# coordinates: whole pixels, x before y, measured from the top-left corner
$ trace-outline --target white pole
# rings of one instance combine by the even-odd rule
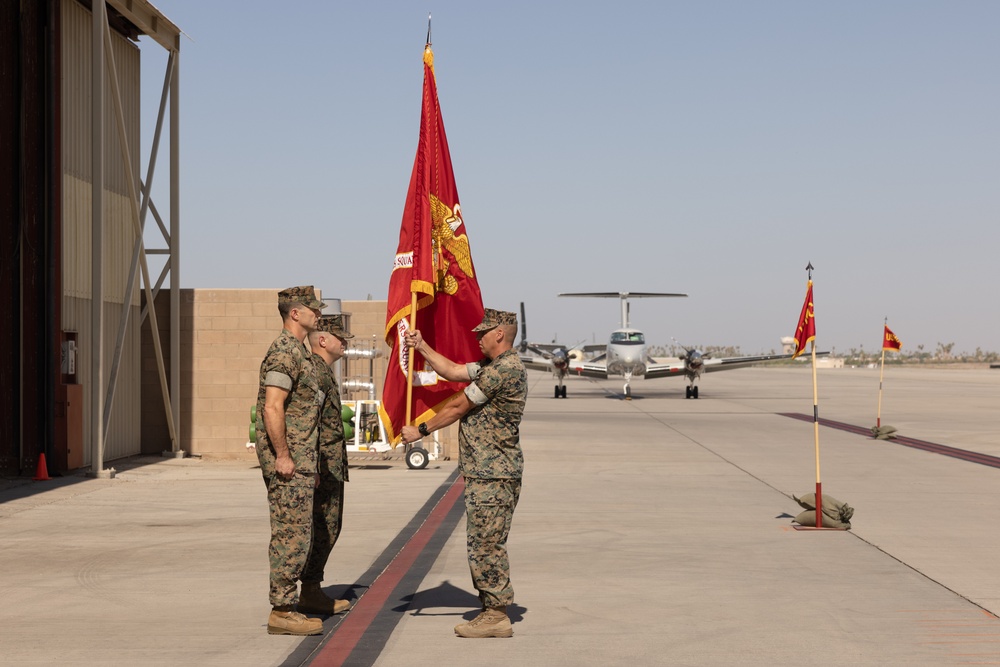
[[[180,342],[180,246],[179,137],[180,132],[179,81],[180,74],[179,49],[172,54],[174,64],[170,88],[170,261],[170,394],[173,429],[172,451],[175,455],[181,452],[180,389],[181,382],[180,369],[181,365]]]
[[[885,349],[883,342],[882,354],[881,352],[880,374],[880,378],[878,396],[878,402],[877,417],[876,428],[880,427],[880,417],[882,397],[883,376],[884,370]]]
[[[103,381],[103,227],[104,115],[104,25],[106,21],[106,9],[104,0],[96,0],[92,5],[92,55],[91,86],[92,104],[91,135],[92,223],[91,238],[92,248],[91,269],[92,273],[91,290],[92,305],[91,318],[91,444],[92,455],[90,476],[107,476],[104,470]]]

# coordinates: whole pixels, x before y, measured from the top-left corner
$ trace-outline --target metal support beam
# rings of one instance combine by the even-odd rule
[[[132,310],[128,305],[129,298],[134,293],[140,257],[143,250],[144,244],[141,236],[137,236],[133,249],[133,253],[125,291],[125,306],[121,314],[111,368],[103,417],[105,430],[107,431],[114,401],[126,333]],[[173,71],[174,53],[168,59],[149,161],[146,179],[142,185],[142,202],[139,213],[139,223],[140,233],[144,233],[146,213],[149,209],[150,195],[162,129],[168,92]],[[114,72],[113,62],[109,67]],[[140,319],[140,326],[144,319]]]
[[[143,235],[140,218],[140,207],[137,192],[135,173],[132,167],[124,118],[113,53],[111,47],[110,27],[105,20],[104,24],[105,48],[109,70],[123,162],[126,174],[125,180],[128,187],[133,226],[137,239],[141,243]],[[170,399],[163,359],[155,307],[149,309],[151,333],[167,419],[168,430],[175,452],[179,449],[170,406]],[[147,302],[152,304],[151,283],[145,253],[141,252],[139,260]],[[126,311],[128,308],[127,301],[130,295],[126,294]]]
[[[125,16],[145,34],[153,39],[169,52],[178,52],[179,48],[180,29],[164,16],[147,0],[107,0],[109,4]]]
[[[104,471],[104,451],[126,331],[129,321],[137,267],[141,270],[168,429],[174,455],[183,455],[179,441],[180,344],[179,337],[179,100],[178,62],[180,30],[146,0],[106,0],[109,4],[169,52],[154,141],[145,184],[136,177],[138,172],[132,168],[105,0],[93,0],[92,4],[92,213],[91,356],[93,367],[91,382],[91,423],[92,477],[114,477],[114,470]],[[105,396],[103,345],[103,252],[105,76],[106,67],[109,76],[136,239],[107,391]],[[171,148],[170,184],[171,218],[169,235],[151,199],[152,180],[169,91],[170,102]],[[154,305],[155,295],[168,272],[171,277],[171,367],[169,388]],[[167,250],[146,251],[143,237],[146,213],[151,210],[167,245]],[[147,258],[149,254],[169,254],[154,290],[151,286]],[[146,314],[145,310],[135,326],[141,326]],[[141,185],[141,202],[137,191]]]
[[[92,2],[92,53],[91,88],[92,100],[91,145],[92,155],[91,165],[92,197],[91,241],[92,245],[91,270],[92,274],[91,289],[92,308],[91,313],[91,437],[92,461],[89,476],[98,477],[110,477],[114,474],[104,470],[103,371],[103,245],[104,139],[103,125],[104,115],[104,33],[107,22],[104,0]]]
[[[179,45],[176,45],[173,53],[174,61],[174,75],[171,80],[170,107],[170,244],[171,253],[169,261],[170,267],[170,378],[172,422],[175,426],[175,433],[179,434],[180,425],[180,265],[180,163],[179,146],[180,124]],[[174,436],[173,442],[173,452],[176,456],[179,451],[179,435]]]

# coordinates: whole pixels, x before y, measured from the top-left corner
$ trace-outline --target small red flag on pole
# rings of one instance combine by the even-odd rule
[[[822,489],[820,468],[818,398],[815,339],[816,331],[813,297],[813,286],[811,275],[813,268],[810,261],[806,268],[808,274],[807,291],[797,327],[795,338],[796,347],[793,358],[799,356],[804,350],[807,343],[811,343],[811,356],[813,395],[813,419],[815,448],[816,490],[815,494],[816,506],[816,528],[822,528]]]
[[[887,318],[884,327],[883,341],[880,368],[880,375],[876,429],[881,428],[880,420],[882,397],[885,351],[897,351],[901,349],[902,344],[899,338],[887,327]]]
[[[883,351],[887,350],[892,351],[899,351],[902,345],[901,341],[885,324],[884,328],[883,345]]]
[[[396,443],[402,426],[417,421],[426,421],[448,400],[464,388],[461,383],[446,382],[423,364],[403,342],[403,336],[410,328],[419,328],[426,343],[446,357],[460,363],[476,361],[482,356],[471,330],[482,321],[484,311],[456,186],[437,93],[433,54],[429,38],[423,54],[424,69],[423,96],[418,145],[403,213],[398,246],[390,279],[384,337],[392,352],[388,364],[379,413],[389,440]]]
[[[813,298],[813,285],[810,272],[810,278],[807,284],[807,291],[794,338],[795,340],[795,349],[793,353],[793,359],[805,352],[806,344],[815,339],[816,331]]]

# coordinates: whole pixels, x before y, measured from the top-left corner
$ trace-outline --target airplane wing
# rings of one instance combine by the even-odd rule
[[[710,358],[704,358],[702,372],[711,372],[748,367],[760,363],[793,358],[791,354],[772,354],[751,356],[720,358]],[[685,375],[685,363],[681,360],[668,363],[649,363],[646,368],[645,379],[651,379]],[[817,352],[817,356],[827,356],[830,352]]]
[[[608,379],[607,367],[605,363],[597,359],[584,362],[571,363],[569,367],[569,374],[578,376],[604,379]]]
[[[774,354],[770,355],[764,355],[737,357],[721,358],[705,358],[703,372],[712,372],[747,367],[758,363],[792,358],[793,354]],[[829,352],[816,352],[817,356],[826,356],[830,354]]]
[[[570,351],[579,350],[586,354],[603,353],[606,351],[607,344],[568,345],[552,343],[540,343],[529,342],[522,344],[521,351],[529,351],[540,356],[544,356],[558,350]]]
[[[566,346],[559,344],[537,343],[529,342],[525,344],[526,348],[536,353],[541,354],[550,353],[559,349],[566,349]]]
[[[685,372],[685,367],[683,361],[679,360],[669,363],[648,363],[646,367],[645,378],[650,379],[675,376],[683,376]]]
[[[545,357],[522,353],[518,355],[523,365],[528,369],[546,371],[550,372],[553,371],[553,366],[551,360]]]

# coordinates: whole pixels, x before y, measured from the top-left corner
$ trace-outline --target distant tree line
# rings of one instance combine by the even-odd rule
[[[701,351],[704,355],[712,357],[724,357],[743,356],[740,346],[695,346],[692,348],[686,348],[675,344],[670,345],[653,345],[648,348],[648,353],[654,357],[680,357],[684,355],[688,349],[695,349]],[[761,354],[777,354],[773,349],[769,352],[764,352]]]
[[[897,352],[886,352],[885,364],[962,363],[993,363],[1000,362],[1000,353],[983,350],[978,346],[973,353],[964,352],[954,353],[954,342],[944,343],[939,342],[933,351],[926,350],[922,343],[913,350],[904,349]],[[880,362],[882,351],[880,347],[869,351],[862,346],[839,352],[835,348],[831,348],[831,357],[843,357],[845,365],[866,365]],[[693,346],[707,356],[718,357],[744,356],[739,346]],[[672,345],[653,345],[648,348],[650,355],[654,357],[679,357],[685,354],[687,348],[672,343]],[[775,349],[759,354],[779,354]]]
[[[975,363],[996,362],[1000,361],[1000,353],[989,351],[984,351],[978,346],[973,353],[963,352],[953,353],[955,342],[944,343],[938,342],[934,351],[926,350],[923,344],[917,345],[913,351],[905,349],[895,352],[886,351],[885,364],[956,363]],[[882,351],[880,347],[867,352],[863,346],[837,354],[834,349],[831,355],[843,357],[846,365],[864,365],[880,362]]]

